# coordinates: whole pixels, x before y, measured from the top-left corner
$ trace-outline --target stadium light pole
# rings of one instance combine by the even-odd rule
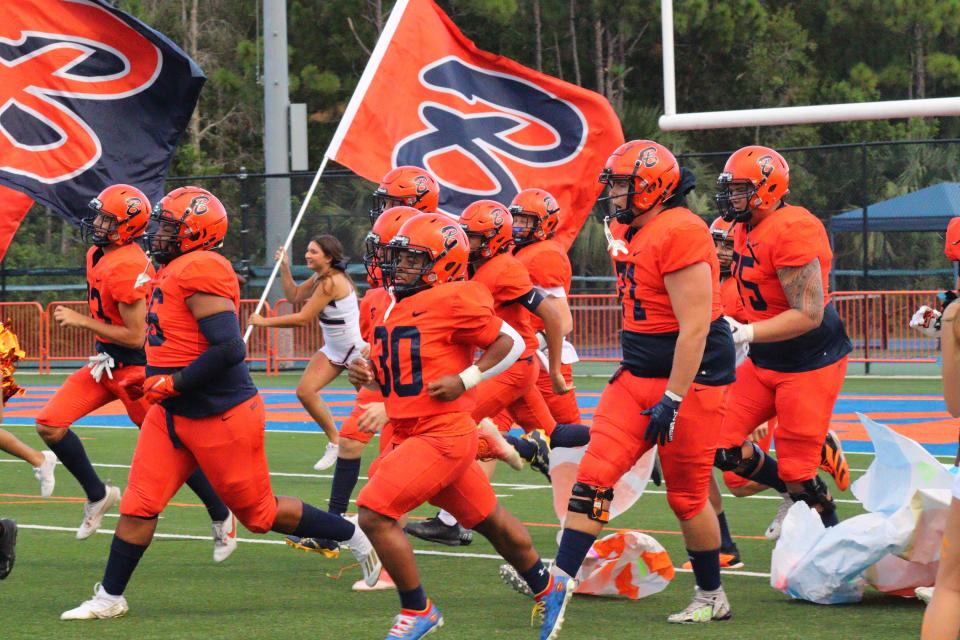
[[[264,150],[265,170],[266,174],[284,174],[289,172],[289,128],[288,123],[289,101],[289,86],[286,0],[263,0],[264,73],[263,77],[264,97]],[[289,177],[281,178],[266,178],[266,206],[265,251],[264,262],[269,263],[275,249],[284,243],[291,229],[291,185]],[[267,296],[273,302],[279,295],[273,296],[268,285]]]

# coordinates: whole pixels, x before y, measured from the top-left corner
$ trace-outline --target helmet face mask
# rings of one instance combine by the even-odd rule
[[[222,203],[212,193],[197,187],[181,187],[170,192],[156,205],[150,218],[150,230],[143,238],[145,249],[161,264],[166,264],[181,255],[195,251],[209,250],[221,247],[229,226],[228,215]]]
[[[473,264],[480,260],[491,258],[498,254],[509,250],[513,243],[513,221],[511,213],[501,204],[492,200],[478,200],[466,207],[460,217],[460,224],[469,242],[469,262]]]
[[[717,190],[715,198],[720,215],[728,222],[750,222],[755,212],[776,207],[789,192],[789,166],[785,159],[776,151],[767,147],[756,145],[751,145],[737,150],[728,158],[720,175],[717,180]]]
[[[529,188],[523,190],[516,195],[507,210],[512,217],[512,230],[513,242],[516,247],[520,247],[552,237],[560,223],[560,208],[554,197],[548,191],[538,188]]]
[[[145,194],[137,188],[124,184],[116,184],[107,187],[96,197],[91,200],[88,206],[94,213],[81,220],[81,235],[85,243],[95,246],[102,247],[114,245],[120,246],[134,241],[140,236],[148,224],[150,215],[150,204]]]
[[[649,186],[646,181],[634,175],[620,175],[614,174],[608,169],[604,169],[599,181],[607,186],[607,195],[597,201],[610,201],[614,207],[613,219],[623,224],[629,224],[638,216],[646,212],[637,210],[635,206],[635,197],[649,190]]]
[[[752,216],[754,208],[758,206],[758,198],[757,193],[760,186],[756,185],[749,179],[736,179],[729,173],[722,173],[717,179],[717,191],[715,197],[719,215],[727,222],[749,222]]]
[[[397,206],[408,206],[423,212],[435,212],[439,204],[439,184],[428,172],[421,168],[412,166],[400,166],[387,173],[373,194],[373,204],[369,213],[372,224],[387,209]]]
[[[529,244],[538,240],[544,239],[545,235],[542,230],[542,226],[539,217],[535,213],[526,212],[517,206],[511,206],[510,211],[513,218],[513,232],[514,244],[519,247]]]
[[[180,248],[183,241],[188,239],[183,233],[183,224],[175,218],[173,212],[163,210],[158,203],[151,218],[151,230],[144,234],[144,240],[145,248],[151,256],[161,264],[165,264],[182,254]]]
[[[622,224],[630,224],[638,217],[663,204],[676,190],[680,184],[681,174],[679,164],[670,150],[660,144],[650,140],[634,140],[625,143],[616,149],[607,160],[598,180],[607,186],[607,195],[597,201],[613,201],[615,210],[612,217]]]
[[[81,220],[81,236],[84,243],[100,247],[109,246],[115,244],[120,244],[117,232],[119,225],[117,218],[111,214],[101,210],[95,215],[86,217]]]
[[[417,215],[404,222],[389,244],[383,247],[383,260],[381,268],[385,285],[391,289],[397,300],[441,284],[463,279],[465,275],[469,242],[462,230],[445,215],[428,213]]]

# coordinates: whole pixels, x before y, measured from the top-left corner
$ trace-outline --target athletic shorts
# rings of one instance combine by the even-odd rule
[[[119,399],[123,404],[131,420],[139,426],[143,423],[149,404],[142,398],[135,400],[130,397],[123,384],[141,385],[145,377],[145,366],[123,366],[112,369],[112,380],[105,371],[99,383],[91,376],[89,367],[82,367],[69,376],[57,390],[45,407],[39,413],[35,421],[40,425],[56,428],[68,428],[78,420],[112,401]]]

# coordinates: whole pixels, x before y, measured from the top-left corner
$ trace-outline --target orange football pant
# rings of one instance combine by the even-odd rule
[[[638,378],[626,370],[620,370],[603,390],[591,428],[591,438],[577,473],[577,482],[604,488],[611,487],[654,445],[643,438],[650,417],[640,414],[660,401],[666,389],[667,378]],[[699,514],[708,501],[710,481],[718,438],[715,419],[722,414],[726,386],[707,386],[694,383],[689,389],[681,404],[677,418],[672,442],[660,447],[658,451],[667,488],[667,501],[679,520],[688,520]]]
[[[99,383],[90,375],[90,368],[84,367],[77,370],[67,378],[47,404],[38,414],[36,423],[55,428],[68,428],[78,420],[99,408],[117,399],[122,402],[131,420],[140,427],[150,405],[142,398],[133,401],[122,386],[123,383],[141,384],[145,378],[145,366],[122,366],[112,370],[112,380],[104,373]]]
[[[365,411],[360,405],[378,402],[383,402],[384,398],[380,392],[369,389],[365,387],[361,387],[357,394],[354,406],[351,412],[341,425],[339,434],[341,438],[348,438],[366,444],[370,441],[375,434],[373,433],[360,431],[358,422],[360,417]]]
[[[836,362],[816,370],[794,373],[784,373],[758,367],[748,358],[737,370],[737,379],[731,386],[725,413],[721,422],[719,447],[727,448],[740,445],[757,425],[777,415],[776,450],[780,477],[784,482],[797,483],[812,479],[817,473],[821,459],[821,450],[829,427],[833,409],[845,377],[848,359],[845,357]]]
[[[531,356],[519,360],[505,371],[494,377],[481,382],[476,388],[477,405],[471,415],[476,422],[488,417],[495,420],[502,411],[507,412],[510,417],[527,432],[542,428],[550,436],[558,422],[553,417],[545,400],[537,387],[540,364],[536,357]],[[496,422],[502,431],[508,430],[510,425],[501,418]]]

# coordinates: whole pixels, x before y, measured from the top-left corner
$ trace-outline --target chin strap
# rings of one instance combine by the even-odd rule
[[[604,232],[607,242],[607,249],[613,258],[615,258],[621,253],[625,255],[629,253],[625,242],[621,239],[615,239],[609,227],[609,216],[604,218]]]

